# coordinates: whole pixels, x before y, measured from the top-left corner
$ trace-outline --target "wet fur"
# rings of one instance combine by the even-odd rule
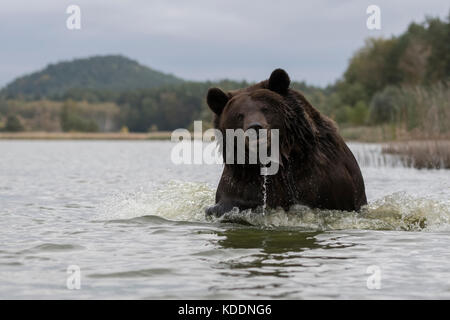
[[[272,75],[270,80],[263,81],[251,87],[226,93],[229,99],[243,94],[250,96],[252,100],[261,102],[272,107],[272,111],[282,115],[283,122],[280,131],[280,143],[281,165],[277,174],[267,178],[267,206],[274,208],[281,207],[287,211],[293,204],[301,204],[314,208],[344,210],[348,211],[359,210],[361,206],[367,203],[364,184],[360,169],[353,155],[337,131],[333,121],[323,115],[312,106],[300,92],[290,89],[276,88],[277,92],[271,90],[269,81],[273,80]],[[234,207],[241,209],[255,208],[263,204],[263,178],[260,174],[260,165],[235,165],[225,164],[223,173],[216,194],[216,205],[206,210],[207,215],[220,216],[229,211]],[[226,128],[221,127],[222,114],[215,113],[214,128],[221,130],[224,137]]]

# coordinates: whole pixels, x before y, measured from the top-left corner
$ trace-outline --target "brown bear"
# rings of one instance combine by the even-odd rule
[[[295,204],[299,204],[314,208],[350,211],[356,211],[367,203],[363,178],[358,163],[338,132],[332,120],[323,115],[310,104],[300,92],[289,88],[291,79],[283,69],[275,69],[269,79],[243,89],[227,92],[214,88],[209,89],[206,102],[214,113],[214,126],[225,137],[225,129],[279,129],[280,168],[275,175],[267,175],[266,185],[260,171],[261,166],[257,164],[225,164],[223,172],[216,194],[216,204],[206,209],[206,214],[218,217],[236,207],[241,210],[259,208],[264,204],[264,195],[263,188],[266,188],[266,207],[288,209]],[[225,160],[226,149],[223,154]]]

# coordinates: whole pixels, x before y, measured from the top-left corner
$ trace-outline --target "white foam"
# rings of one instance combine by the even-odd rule
[[[171,181],[155,190],[149,191],[140,191],[125,195],[116,195],[111,197],[105,204],[101,210],[99,220],[106,220],[129,219],[142,216],[151,215],[159,216],[170,220],[183,221],[204,221],[205,217],[204,208],[214,203],[214,198],[215,190],[209,185],[202,183]]]
[[[264,227],[293,227],[308,230],[342,230],[347,229],[382,230],[435,231],[443,231],[450,230],[450,202],[433,199],[412,197],[404,192],[397,192],[371,202],[359,212],[345,212],[333,210],[319,210],[297,205],[292,208],[287,212],[281,209],[274,209],[266,208],[265,215],[261,214],[261,210],[250,210],[240,211],[235,209],[218,219],[211,219],[214,221],[247,223],[252,225]],[[206,221],[204,209],[214,203],[215,188],[203,183],[172,181],[149,193],[142,191],[125,196],[117,196],[109,202],[103,211],[102,220],[127,219],[148,215],[155,215],[169,220],[201,222]]]

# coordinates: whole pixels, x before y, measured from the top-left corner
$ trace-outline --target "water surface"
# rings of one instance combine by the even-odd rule
[[[304,299],[317,298],[362,299],[397,298],[450,298],[450,170],[419,170],[403,167],[395,157],[381,156],[379,145],[349,144],[362,168],[369,204],[359,213],[349,213],[313,210],[298,206],[287,213],[280,210],[268,210],[264,216],[250,212],[231,212],[226,218],[237,223],[205,220],[203,208],[214,203],[214,194],[222,169],[220,165],[173,165],[170,160],[171,143],[152,141],[129,142],[97,141],[0,141],[0,298],[57,298],[72,299],[85,298],[220,299],[283,298]],[[69,290],[66,286],[68,265],[78,265],[81,270],[81,290]],[[381,290],[367,289],[368,266],[376,266],[381,272]]]

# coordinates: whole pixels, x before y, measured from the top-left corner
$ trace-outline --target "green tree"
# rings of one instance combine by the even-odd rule
[[[19,118],[15,115],[8,115],[4,129],[4,130],[8,132],[19,132],[24,130],[24,128]]]
[[[351,110],[348,116],[349,118],[350,123],[354,125],[361,125],[365,124],[366,121],[368,116],[368,108],[365,102],[363,101],[358,101],[354,107]]]
[[[400,94],[399,90],[395,87],[391,86],[387,86],[384,90],[379,92],[375,94],[370,103],[369,118],[371,123],[378,124],[392,122],[396,120],[398,112],[398,98]]]
[[[91,119],[87,119],[83,117],[75,102],[71,100],[67,100],[63,105],[62,110],[60,116],[60,122],[62,130],[66,132],[70,131],[89,132],[98,132],[98,125],[95,121]]]

